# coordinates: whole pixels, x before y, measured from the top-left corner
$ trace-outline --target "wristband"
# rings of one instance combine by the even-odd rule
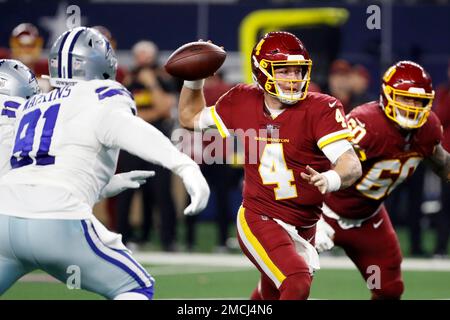
[[[199,80],[191,81],[185,80],[183,84],[183,86],[184,86],[190,89],[195,90],[200,90],[202,89],[204,85],[205,79],[201,79]]]
[[[327,178],[328,186],[326,192],[333,192],[339,190],[341,186],[341,179],[338,173],[334,170],[329,170],[321,174],[325,176],[326,180]]]

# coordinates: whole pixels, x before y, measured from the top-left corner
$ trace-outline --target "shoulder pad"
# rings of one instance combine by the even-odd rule
[[[93,92],[98,102],[103,102],[108,103],[111,98],[118,99],[124,99],[129,105],[133,114],[135,115],[137,114],[136,107],[134,101],[133,95],[121,84],[115,81],[111,80],[94,80],[86,82],[89,87],[89,91]]]

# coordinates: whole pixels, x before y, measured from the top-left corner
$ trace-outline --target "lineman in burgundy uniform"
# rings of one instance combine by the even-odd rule
[[[335,245],[342,247],[358,268],[371,290],[373,299],[399,299],[404,289],[400,267],[402,257],[397,237],[383,202],[394,189],[412,174],[422,159],[426,159],[440,176],[447,180],[450,168],[449,155],[441,146],[442,129],[439,119],[431,110],[434,93],[430,77],[420,65],[409,61],[401,61],[389,68],[383,78],[380,102],[373,101],[355,108],[347,117],[349,127],[353,129],[353,142],[358,150],[363,169],[363,176],[350,188],[327,195],[323,209],[325,223],[319,222],[317,230],[316,247],[320,251],[331,248],[333,239]],[[326,239],[325,234],[330,238],[321,243],[318,239]]]

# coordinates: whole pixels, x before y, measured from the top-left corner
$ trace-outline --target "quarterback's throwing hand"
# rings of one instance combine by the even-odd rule
[[[308,165],[306,169],[308,173],[304,173],[304,172],[301,173],[301,177],[306,180],[311,184],[318,188],[321,193],[325,194],[328,188],[328,181],[326,177],[312,168]]]

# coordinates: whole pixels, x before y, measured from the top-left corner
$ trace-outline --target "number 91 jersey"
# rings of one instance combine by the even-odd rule
[[[111,142],[110,133],[113,126],[108,120],[108,114],[115,112],[136,113],[135,105],[129,92],[119,83],[109,80],[92,80],[52,90],[48,93],[36,95],[29,99],[18,108],[14,132],[12,155],[10,162],[12,169],[0,179],[1,196],[0,211],[13,215],[30,217],[30,213],[41,213],[37,207],[25,208],[20,199],[8,200],[15,194],[21,194],[24,199],[27,186],[35,186],[36,194],[40,193],[46,195],[40,200],[33,203],[43,203],[41,218],[51,218],[55,212],[64,213],[60,218],[77,219],[88,218],[91,213],[92,207],[98,199],[101,189],[108,183],[116,168],[119,149]]]
[[[435,147],[440,141],[442,137],[442,130],[440,122],[436,115],[432,112],[424,125],[416,130],[402,131],[390,120],[386,117],[378,102],[374,101],[360,106],[351,111],[347,118],[349,126],[352,130],[355,148],[361,160],[363,173],[360,179],[350,187],[327,195],[325,201],[326,205],[341,217],[352,219],[361,219],[369,217],[374,214],[389,194],[408,177],[412,175],[422,159],[432,155]]]
[[[333,142],[350,137],[341,103],[333,97],[318,93],[308,93],[306,98],[288,107],[274,119],[268,113],[265,106],[263,91],[254,86],[246,85],[237,85],[218,100],[215,107],[211,108],[216,126],[223,137],[233,133],[243,143],[245,151],[245,175],[243,197],[243,206],[261,215],[280,219],[285,222],[297,226],[312,226],[320,216],[323,196],[318,189],[302,179],[300,173],[305,172],[307,165],[320,172],[330,169],[330,163],[321,149]]]

